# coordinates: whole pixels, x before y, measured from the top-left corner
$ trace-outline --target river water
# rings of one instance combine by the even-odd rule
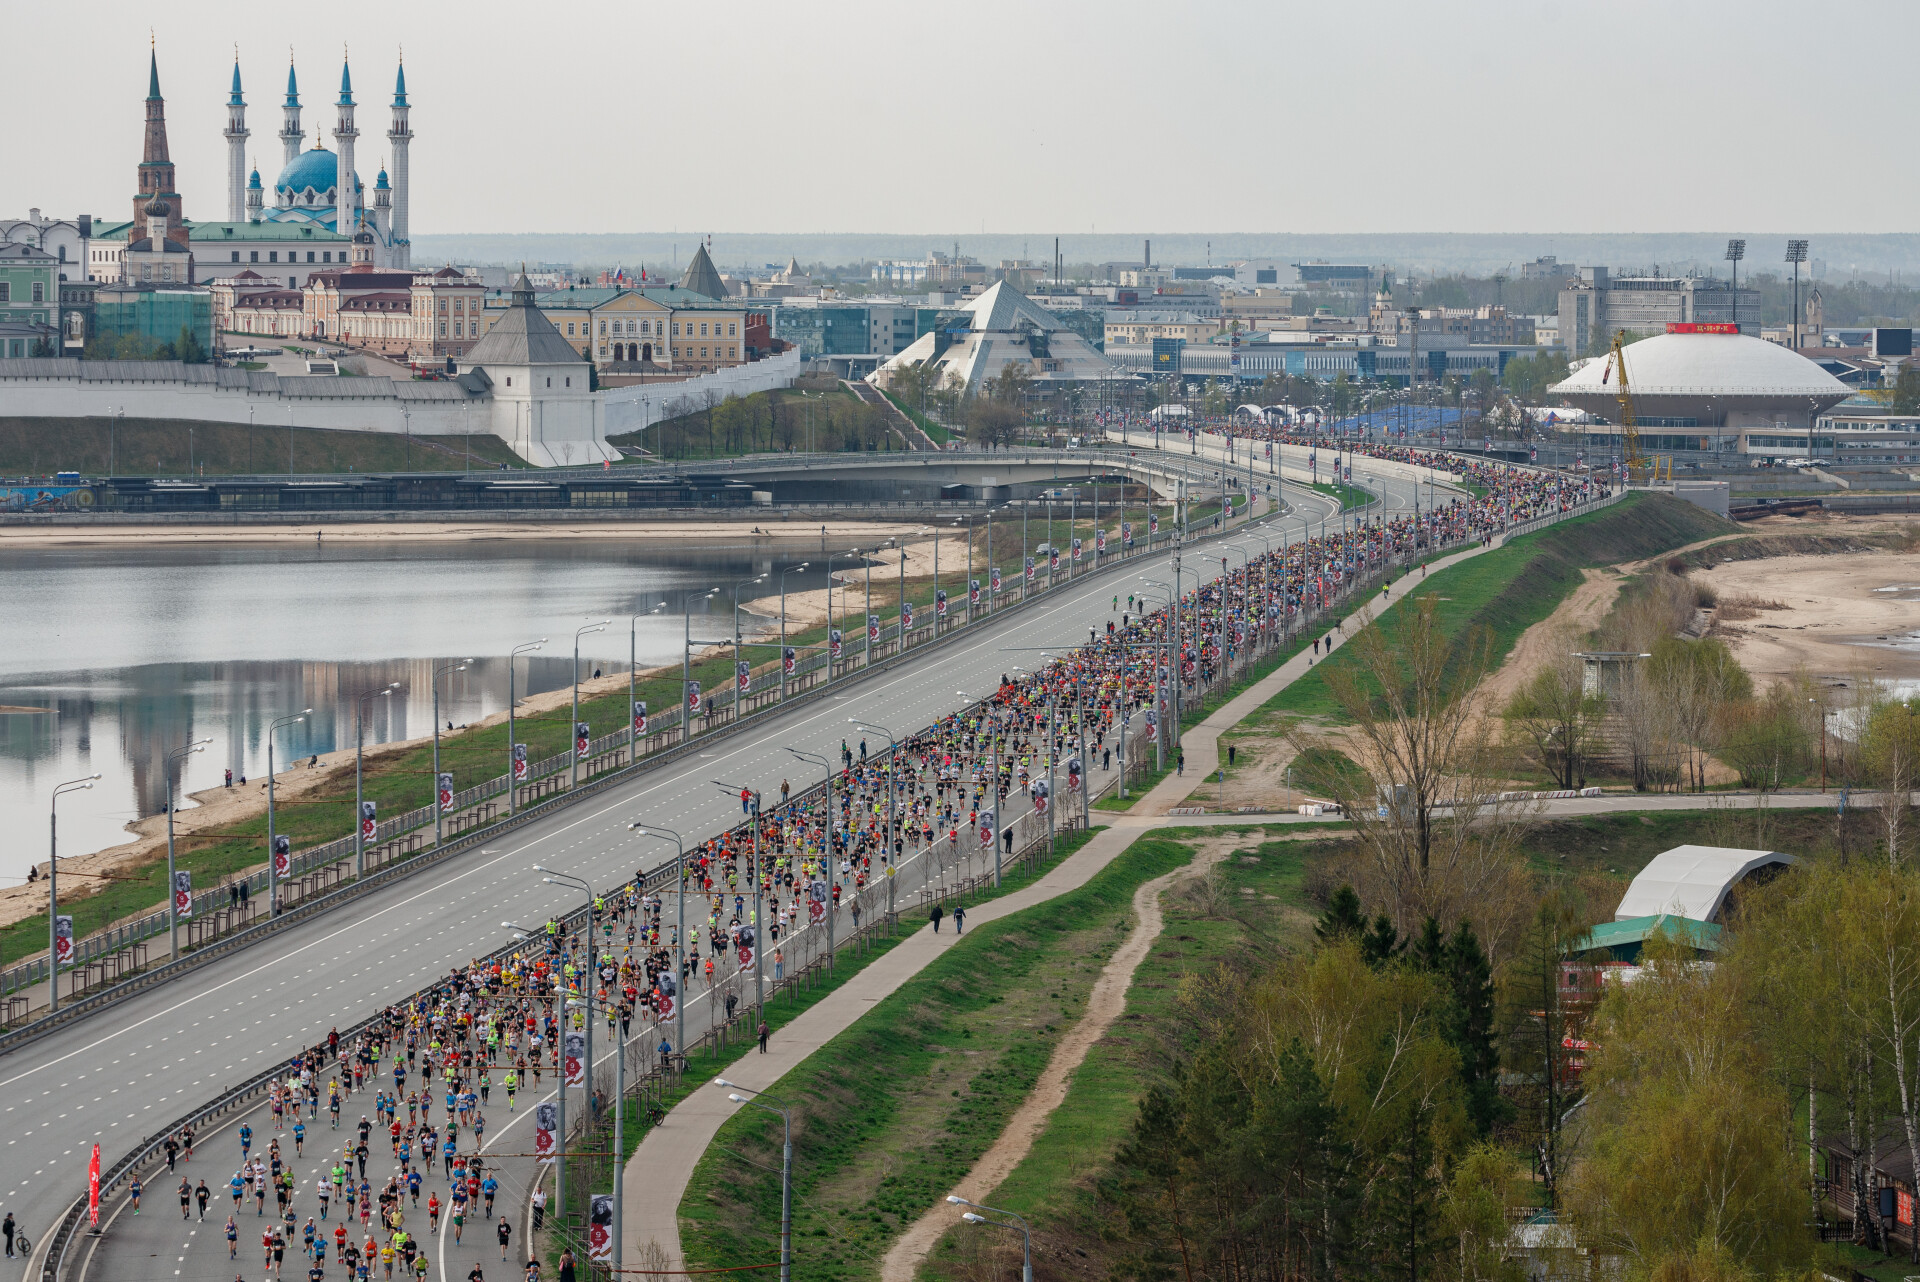
[[[679,662],[685,603],[693,602],[695,637],[730,634],[734,583],[807,559],[812,566],[786,575],[789,592],[824,586],[826,566],[819,542],[777,543],[726,536],[723,541],[647,540],[406,541],[372,546],[285,547],[252,545],[54,548],[0,551],[0,825],[0,878],[11,884],[47,855],[49,795],[56,784],[100,772],[96,788],[64,796],[59,803],[59,852],[74,856],[128,840],[127,822],[165,811],[169,749],[210,735],[208,747],[170,768],[176,795],[266,773],[268,723],[311,706],[314,715],[275,736],[276,764],[353,745],[355,695],[399,681],[402,689],[370,703],[364,734],[370,744],[431,733],[434,668],[471,658],[470,668],[440,677],[441,719],[458,725],[506,709],[509,649],[547,636],[546,648],[517,662],[515,678],[520,695],[565,687],[571,679],[573,631],[587,621],[612,618],[606,631],[580,638],[580,674],[627,671],[631,617],[665,601],[664,611],[639,620],[634,638],[640,667]],[[741,587],[742,601],[778,591],[772,577],[765,585]],[[836,570],[854,564],[839,544]]]

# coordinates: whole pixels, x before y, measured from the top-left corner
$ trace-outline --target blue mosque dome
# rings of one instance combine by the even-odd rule
[[[275,182],[276,193],[289,192],[297,197],[310,188],[325,198],[325,194],[336,185],[338,161],[334,152],[323,148],[316,148],[302,153],[282,170]],[[353,177],[356,190],[364,190],[364,185],[356,173]]]

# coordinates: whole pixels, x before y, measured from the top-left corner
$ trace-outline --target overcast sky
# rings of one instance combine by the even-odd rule
[[[1822,233],[1910,231],[1920,175],[1904,153],[1920,5],[1872,0],[1829,11],[1802,3],[1500,2],[1133,3],[978,0],[973,4],[826,3],[639,4],[343,1],[322,5],[102,2],[81,6],[8,4],[0,115],[7,123],[0,212],[128,216],[140,151],[149,26],[154,25],[172,149],[188,217],[224,218],[225,100],[236,41],[249,103],[250,149],[268,185],[280,166],[280,105],[290,44],[298,60],[307,127],[332,129],[343,42],[350,46],[361,135],[357,165],[369,187],[383,157],[396,54],[404,46],[411,102],[414,232],[1074,232],[1701,231],[1730,226]]]

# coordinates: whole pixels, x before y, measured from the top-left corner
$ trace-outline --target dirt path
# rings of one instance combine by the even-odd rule
[[[1524,631],[1502,664],[1482,682],[1480,694],[1484,707],[1495,715],[1534,675],[1555,649],[1599,626],[1613,606],[1626,579],[1617,569],[1584,569],[1584,580],[1549,616]]]
[[[1177,880],[1202,875],[1242,841],[1235,837],[1204,842],[1191,864],[1141,885],[1132,900],[1136,926],[1102,971],[1090,993],[1086,1014],[1060,1041],[1042,1075],[993,1145],[951,1191],[972,1201],[982,1201],[1023,1161],[1053,1112],[1064,1101],[1072,1076],[1111,1025],[1124,1013],[1126,994],[1135,972],[1165,925],[1159,895]],[[908,1228],[881,1262],[881,1282],[911,1282],[921,1264],[943,1234],[956,1223],[956,1209],[945,1202],[944,1198]]]

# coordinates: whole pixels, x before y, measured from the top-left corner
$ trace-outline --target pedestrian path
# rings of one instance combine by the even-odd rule
[[[1192,775],[1170,774],[1124,814],[1032,885],[972,909],[968,919],[976,926],[1020,912],[1082,887],[1146,830],[1167,826],[1166,810],[1180,803],[1218,762],[1218,737],[1306,673],[1316,658],[1310,652],[1291,658],[1182,736]],[[670,1112],[663,1124],[649,1130],[627,1166],[624,1253],[629,1262],[647,1257],[649,1243],[657,1246],[665,1262],[649,1267],[684,1268],[677,1213],[693,1172],[723,1123],[738,1110],[724,1089],[715,1087],[695,1092]],[[925,925],[820,1003],[783,1028],[764,1054],[749,1054],[727,1072],[728,1080],[755,1091],[771,1090],[781,1078],[964,937],[937,933]],[[1430,563],[1434,571],[1480,554],[1485,549],[1477,546]],[[1352,634],[1335,634],[1337,644],[1346,644]]]

